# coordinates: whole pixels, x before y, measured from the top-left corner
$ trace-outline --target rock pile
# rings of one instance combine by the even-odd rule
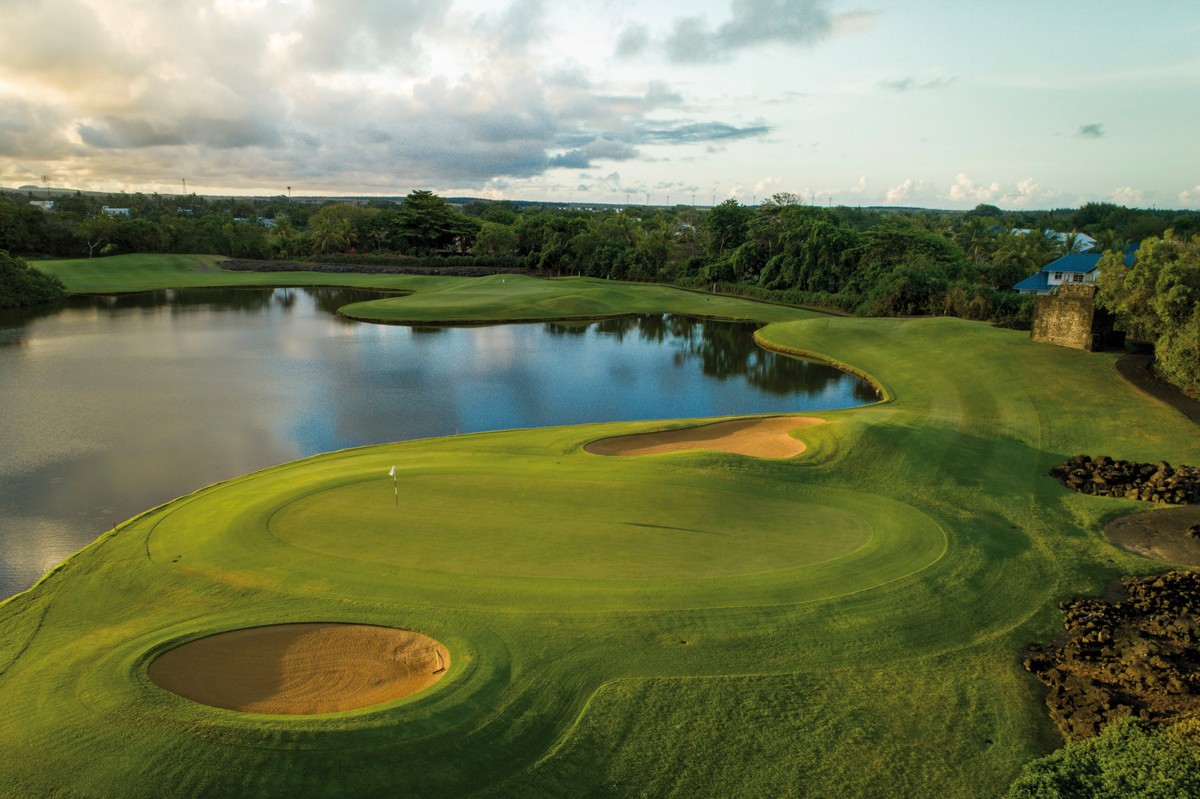
[[[1050,474],[1068,487],[1081,493],[1154,502],[1160,504],[1183,504],[1200,503],[1200,468],[1183,465],[1173,468],[1164,460],[1154,464],[1112,459],[1105,455],[1094,459],[1082,453],[1053,468]]]
[[[1061,603],[1067,635],[1063,642],[1029,647],[1024,666],[1050,688],[1046,700],[1052,719],[1068,740],[1095,736],[1106,723],[1131,715],[1154,721],[1167,721],[1200,714],[1200,574],[1189,571],[1174,571],[1151,578],[1123,577],[1126,598],[1114,604],[1098,599],[1077,599]]]

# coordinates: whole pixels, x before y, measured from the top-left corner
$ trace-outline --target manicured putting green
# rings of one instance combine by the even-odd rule
[[[869,522],[848,510],[800,500],[664,483],[558,479],[532,482],[525,478],[461,474],[404,475],[400,501],[395,501],[391,480],[374,478],[313,492],[282,506],[268,522],[271,535],[298,548],[339,557],[460,574],[584,579],[714,577],[764,572],[807,566],[839,558],[868,544],[873,532]]]

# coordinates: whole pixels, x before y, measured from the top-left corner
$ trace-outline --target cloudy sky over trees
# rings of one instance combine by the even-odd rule
[[[0,20],[0,186],[33,184],[107,190],[180,191],[251,194],[404,194],[417,187],[452,195],[607,202],[708,203],[734,197],[746,203],[786,190],[821,204],[1048,207],[1098,200],[1159,207],[1200,207],[1200,46],[1200,11],[1193,0],[1083,1],[803,0],[504,0],[3,0]]]

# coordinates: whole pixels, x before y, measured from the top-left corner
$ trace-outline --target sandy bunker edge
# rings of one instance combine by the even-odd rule
[[[157,686],[190,700],[215,707],[244,712],[286,715],[314,715],[366,708],[410,696],[435,684],[449,671],[450,653],[443,644],[418,632],[391,627],[355,623],[317,622],[269,625],[226,631],[190,641],[161,653],[148,666],[148,676]]]

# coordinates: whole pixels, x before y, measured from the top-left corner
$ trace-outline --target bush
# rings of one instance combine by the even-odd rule
[[[60,301],[65,298],[67,293],[64,285],[58,278],[41,272],[32,268],[22,259],[12,257],[7,251],[0,251],[0,308],[15,308],[46,304]]]
[[[1159,799],[1183,799],[1200,796],[1200,721],[1193,719],[1169,727],[1134,719],[1128,719],[1108,726],[1096,737],[1070,743],[1056,752],[1027,764],[1006,793],[1007,799]]]

